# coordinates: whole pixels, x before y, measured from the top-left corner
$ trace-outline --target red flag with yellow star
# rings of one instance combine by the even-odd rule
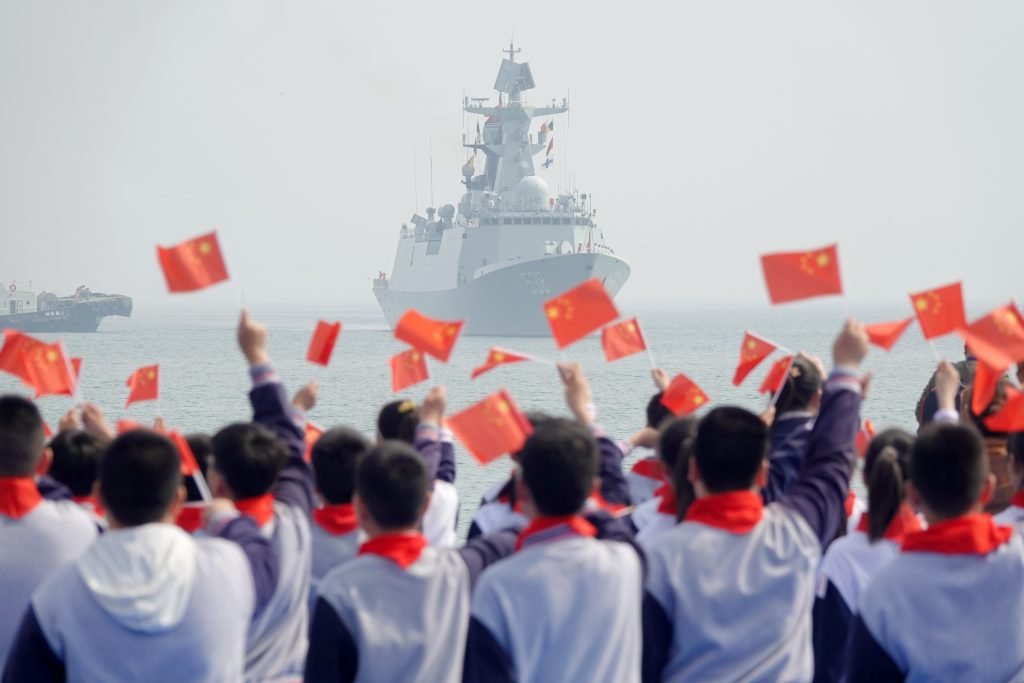
[[[464,321],[442,321],[429,318],[421,314],[414,309],[410,309],[400,319],[395,329],[395,337],[407,343],[414,348],[434,357],[443,362],[447,362],[463,326]]]
[[[966,327],[966,321],[964,309],[961,283],[957,282],[949,285],[909,295],[925,339],[930,340]]]
[[[752,371],[764,360],[777,349],[775,345],[753,334],[746,332],[741,346],[739,362],[734,375],[733,384],[738,387]]]
[[[133,403],[144,401],[157,400],[159,396],[159,365],[152,365],[140,368],[133,372],[126,382],[129,392],[125,405],[126,408]]]
[[[4,343],[0,351],[0,371],[7,372],[19,378],[26,386],[30,384],[24,361],[23,353],[46,345],[46,343],[40,340],[12,329],[4,330]]]
[[[971,412],[975,415],[982,415],[995,398],[999,380],[1003,376],[1005,368],[1001,370],[992,367],[984,360],[979,358],[974,375],[971,394],[972,399],[971,406]]]
[[[660,402],[676,416],[680,416],[690,414],[708,403],[710,399],[699,386],[684,374],[677,374],[663,393]]]
[[[184,477],[192,477],[201,472],[199,465],[185,437],[179,431],[170,431],[164,435],[171,440],[178,452],[181,464],[181,472]]]
[[[1003,408],[984,420],[986,426],[992,431],[1006,433],[1024,431],[1024,393],[1012,386],[1007,386],[1007,398]]]
[[[158,259],[166,279],[169,291],[173,293],[197,291],[228,279],[228,274],[215,231],[168,248],[157,246]]]
[[[418,349],[410,349],[391,357],[390,362],[392,373],[392,388],[394,393],[398,393],[404,389],[427,380],[429,376],[425,357]]]
[[[996,309],[959,332],[969,348],[978,358],[997,370],[1004,371],[1011,365],[1024,361],[1024,318],[1013,303]]]
[[[563,348],[581,339],[618,318],[619,314],[612,300],[599,280],[593,278],[545,302],[544,310],[558,348]]]
[[[837,244],[818,249],[801,252],[787,252],[763,255],[761,261],[765,281],[772,305],[821,296],[843,294],[839,265]]]
[[[324,321],[318,321],[307,352],[307,360],[326,367],[329,362],[342,327],[340,322],[329,323]]]
[[[510,454],[521,450],[527,438],[533,431],[531,425],[518,409],[510,396],[504,389],[491,395],[448,419],[448,426],[459,440],[481,464],[486,464],[505,454]]]
[[[865,327],[869,340],[873,344],[887,351],[890,350],[914,321],[914,316],[903,320],[879,323],[867,325]]]
[[[603,328],[601,332],[602,347],[607,363],[647,350],[647,346],[637,319],[634,318]]]
[[[475,368],[471,375],[471,379],[475,379],[481,375],[501,365],[509,364],[534,360],[529,356],[501,348],[495,347],[490,350],[486,361],[481,365]]]
[[[792,356],[786,356],[779,359],[774,363],[765,377],[759,389],[759,393],[774,393],[781,390],[785,383],[789,369],[794,357]]]
[[[75,380],[71,364],[65,353],[59,341],[51,344],[42,344],[21,352],[28,385],[35,388],[37,397],[48,395],[73,395],[75,387]]]

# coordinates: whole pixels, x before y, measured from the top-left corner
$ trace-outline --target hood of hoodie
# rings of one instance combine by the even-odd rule
[[[197,563],[197,547],[195,541],[185,532],[176,526],[164,524],[150,524],[142,526],[109,531],[99,538],[82,557],[78,564],[80,575],[98,603],[108,614],[127,629],[146,633],[159,633],[175,627],[181,622],[191,598]]]

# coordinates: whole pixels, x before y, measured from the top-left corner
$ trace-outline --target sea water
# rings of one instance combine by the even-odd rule
[[[79,391],[81,399],[101,405],[111,422],[124,417],[148,423],[159,411],[173,429],[212,432],[229,423],[250,419],[246,365],[234,341],[238,310],[212,310],[192,314],[150,312],[141,307],[131,319],[105,319],[98,334],[60,334],[69,355],[84,358]],[[254,306],[251,314],[269,327],[269,350],[279,374],[291,392],[312,379],[320,383],[320,399],[309,418],[325,428],[347,424],[373,437],[377,410],[393,398],[388,358],[403,349],[376,311],[318,308],[288,309]],[[580,361],[592,387],[599,425],[612,436],[623,440],[644,426],[645,405],[655,390],[646,353],[606,364],[596,335],[559,352],[550,338],[461,338],[448,364],[428,360],[432,380],[400,394],[419,400],[433,383],[447,386],[452,414],[502,387],[508,390],[521,409],[567,415],[563,387],[554,368],[534,362],[502,366],[472,381],[471,370],[483,362],[494,345],[552,360]],[[701,385],[715,405],[736,404],[759,412],[768,402],[757,390],[773,359],[766,361],[738,388],[731,384],[744,331],[749,330],[786,347],[819,355],[828,367],[832,344],[844,316],[840,306],[797,306],[763,309],[641,311],[638,316],[655,362],[671,374],[682,372]],[[933,354],[914,325],[889,354],[873,347],[863,367],[874,376],[861,414],[880,428],[917,429],[913,409],[935,365]],[[461,494],[460,535],[464,533],[485,489],[508,476],[512,465],[506,457],[482,467],[459,446],[457,486]],[[342,320],[343,329],[329,367],[323,369],[304,360],[316,319]],[[125,409],[126,379],[136,367],[160,363],[161,401],[137,404]],[[71,397],[45,397],[38,400],[45,419],[55,429],[61,414],[73,405]],[[854,309],[853,314],[867,322],[886,321],[908,316],[908,307]],[[937,342],[938,353],[954,361],[963,357],[962,344],[952,336]],[[0,392],[27,392],[15,377],[0,373]]]

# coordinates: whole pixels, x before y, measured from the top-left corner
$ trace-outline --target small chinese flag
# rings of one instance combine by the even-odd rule
[[[997,370],[1003,371],[1015,363],[1024,362],[1024,318],[1013,303],[994,310],[959,332],[969,348],[979,359]]]
[[[910,317],[904,320],[878,323],[865,326],[866,332],[871,343],[887,351],[890,350],[914,321],[915,317]]]
[[[601,332],[602,346],[607,363],[647,350],[647,346],[637,319],[635,318],[603,328]]]
[[[985,425],[991,430],[1004,433],[1024,431],[1024,393],[1012,386],[1007,386],[1007,401],[1001,410],[985,419]]]
[[[170,431],[164,435],[170,439],[178,451],[181,464],[181,472],[184,477],[192,477],[201,471],[193,453],[184,436],[179,431]]]
[[[392,375],[392,388],[394,393],[398,393],[404,389],[422,382],[429,378],[426,361],[424,355],[416,349],[411,349],[393,356],[390,360]]]
[[[733,384],[738,387],[752,371],[777,348],[775,345],[746,331],[741,347],[739,362],[734,375]]]
[[[25,385],[30,385],[23,354],[33,349],[45,346],[45,342],[15,330],[9,329],[4,331],[4,343],[0,351],[0,370],[7,372],[19,378]]]
[[[481,375],[501,365],[509,364],[534,360],[529,356],[521,354],[501,348],[496,347],[491,349],[485,362],[474,369],[471,375],[471,379],[475,379]]]
[[[197,291],[228,279],[228,274],[215,231],[171,247],[157,247],[158,259],[166,279],[169,291],[173,293]]]
[[[429,318],[410,308],[400,319],[395,329],[395,337],[407,343],[414,348],[434,357],[443,362],[447,362],[463,326],[464,321],[440,321]]]
[[[21,352],[27,378],[27,384],[35,389],[37,397],[48,395],[73,395],[75,387],[75,379],[72,374],[72,368],[60,342],[32,346],[29,350]]]
[[[855,449],[858,457],[865,457],[869,445],[876,435],[875,427],[870,419],[865,419],[855,438]]]
[[[998,383],[1004,371],[992,367],[984,360],[979,358],[976,368],[973,381],[971,411],[975,415],[982,415],[995,398]]]
[[[322,428],[311,421],[307,421],[305,429],[305,451],[304,458],[307,463],[311,462],[311,455],[312,449],[324,432]]]
[[[839,267],[837,244],[815,250],[800,252],[788,252],[762,255],[761,262],[765,281],[772,305],[821,296],[834,295],[843,293]]]
[[[708,403],[709,398],[697,384],[683,374],[677,374],[663,393],[660,402],[674,414],[678,416],[690,414]]]
[[[342,327],[340,322],[329,323],[324,321],[318,321],[307,352],[307,360],[326,367],[329,363],[333,350]]]
[[[480,402],[449,418],[448,425],[452,432],[481,464],[486,464],[505,454],[510,454],[521,450],[527,438],[533,431],[527,419],[520,412],[506,391],[502,390],[489,396]]]
[[[138,369],[126,380],[126,385],[129,389],[129,394],[125,404],[126,408],[133,403],[144,401],[157,400],[159,395],[159,365],[150,365]]]
[[[564,348],[617,319],[619,314],[612,300],[598,279],[589,279],[580,285],[561,294],[545,302],[544,310],[558,348]]]
[[[957,283],[910,295],[911,300],[925,339],[930,340],[966,327],[966,321],[963,302],[961,283]]]
[[[189,503],[182,506],[175,522],[176,525],[189,533],[194,533],[203,527],[203,515],[207,506],[206,503]]]
[[[786,356],[779,359],[774,363],[765,377],[759,389],[759,393],[763,394],[768,393],[774,393],[781,390],[785,383],[789,369],[794,357],[792,356]]]

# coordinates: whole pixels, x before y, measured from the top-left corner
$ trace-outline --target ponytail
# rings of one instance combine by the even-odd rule
[[[903,472],[900,464],[898,451],[892,446],[886,446],[879,452],[867,476],[867,484],[869,492],[869,501],[867,515],[869,540],[873,543],[881,539],[889,525],[898,514],[905,497]]]

